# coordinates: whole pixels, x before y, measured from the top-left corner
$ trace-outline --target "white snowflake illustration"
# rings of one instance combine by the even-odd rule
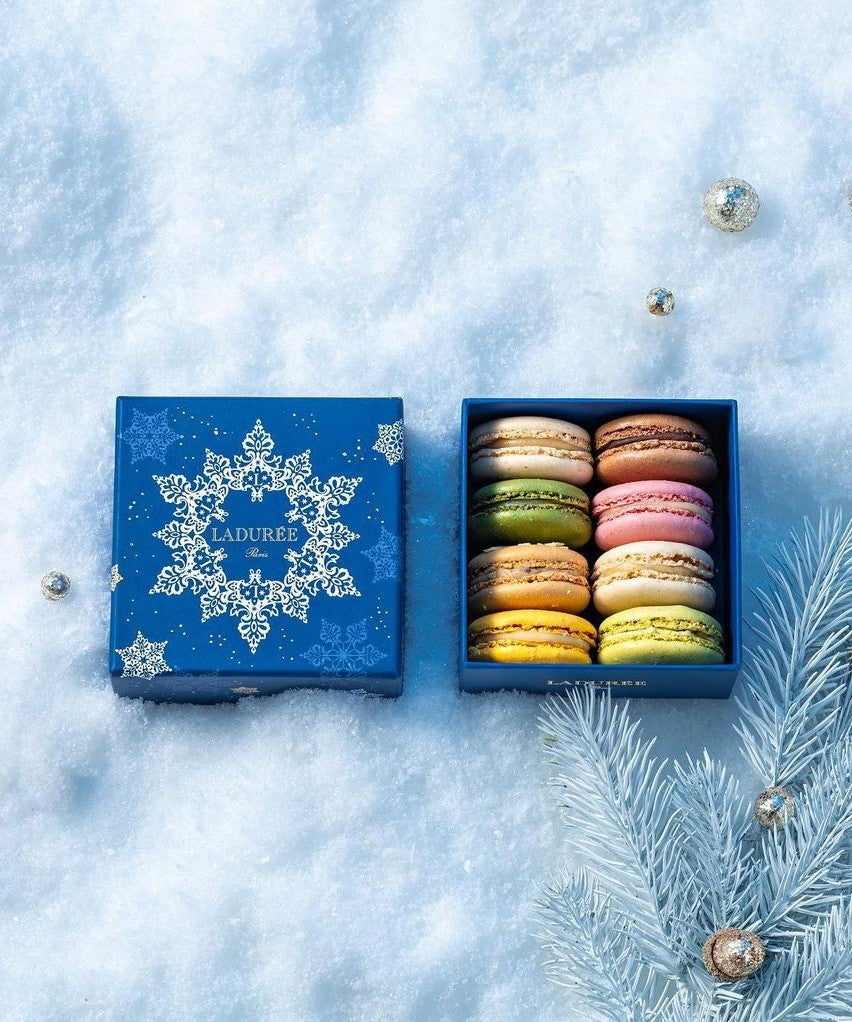
[[[374,569],[374,581],[378,581],[398,578],[401,545],[399,537],[382,525],[379,539],[373,546],[362,551],[363,555],[372,561]]]
[[[177,440],[182,439],[182,435],[172,430],[169,424],[167,409],[150,416],[134,408],[131,425],[128,430],[121,432],[122,439],[131,447],[131,462],[134,463],[143,458],[150,458],[165,463],[168,447]]]
[[[164,500],[175,507],[173,519],[155,534],[172,552],[172,562],[161,569],[151,593],[176,595],[188,590],[199,597],[203,621],[228,612],[239,619],[238,632],[254,653],[271,628],[269,619],[282,614],[307,621],[310,599],[321,590],[332,597],[361,596],[349,571],[338,563],[338,553],[359,536],[340,521],[339,509],[351,501],[361,477],[333,476],[325,483],[313,475],[309,450],[286,459],[274,454],[274,443],[259,419],[243,441],[244,456],[227,457],[207,450],[202,473],[192,479],[181,474],[154,476]],[[223,549],[211,549],[204,535],[209,523],[227,519],[224,502],[231,491],[249,491],[253,501],[262,501],[267,493],[282,492],[289,501],[288,522],[300,522],[308,535],[300,550],[289,549],[286,556],[289,566],[283,579],[263,579],[260,569],[250,570],[248,579],[229,579],[220,563],[227,557]]]
[[[392,466],[402,460],[404,456],[404,426],[402,418],[391,424],[378,424],[378,438],[372,449],[386,457],[388,464]]]
[[[118,564],[111,565],[110,574],[110,588],[113,593],[118,585],[123,579],[123,576],[119,573]]]
[[[133,642],[127,647],[117,649],[117,653],[122,659],[123,664],[122,677],[130,677],[139,678],[149,681],[160,674],[171,673],[172,669],[165,660],[163,654],[168,641],[156,642],[146,639],[140,631]]]
[[[323,620],[320,632],[320,642],[313,644],[304,654],[305,659],[315,667],[319,669],[321,674],[341,677],[365,675],[367,669],[383,658],[383,654],[373,645],[367,642],[367,623],[366,619],[346,626],[345,633],[339,624]]]

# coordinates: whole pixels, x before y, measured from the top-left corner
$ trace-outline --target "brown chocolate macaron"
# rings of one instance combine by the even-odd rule
[[[468,568],[468,609],[474,617],[505,610],[536,609],[574,613],[584,610],[590,601],[589,565],[584,556],[560,543],[522,543],[515,545],[490,548],[472,559]]]
[[[697,423],[676,415],[647,413],[622,417],[604,424],[595,432],[595,447],[598,478],[607,485],[655,479],[700,484],[711,482],[717,477],[718,468],[707,431]]]

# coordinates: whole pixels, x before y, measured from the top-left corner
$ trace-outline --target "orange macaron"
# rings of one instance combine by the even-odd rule
[[[584,556],[560,543],[522,543],[513,545],[489,548],[472,559],[468,567],[468,608],[472,616],[477,617],[499,611],[523,609],[540,609],[570,613],[580,612],[589,605],[591,593],[588,562]]]

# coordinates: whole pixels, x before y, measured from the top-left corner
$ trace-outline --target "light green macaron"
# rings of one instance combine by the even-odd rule
[[[469,528],[473,543],[481,547],[519,543],[540,543],[559,542],[573,548],[583,547],[591,539],[591,522],[589,514],[589,498],[582,490],[570,484],[554,480],[525,478],[501,480],[476,490],[472,498]]]
[[[706,613],[683,606],[639,607],[618,612],[604,619],[599,626],[598,662],[604,664],[667,664],[700,665],[724,663],[724,637],[720,623]]]

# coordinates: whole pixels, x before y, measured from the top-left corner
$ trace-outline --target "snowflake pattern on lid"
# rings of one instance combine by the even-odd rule
[[[166,454],[170,445],[178,440],[183,439],[183,435],[172,430],[169,424],[167,409],[150,416],[134,408],[131,426],[120,434],[131,450],[131,462],[135,463],[144,458],[151,458],[162,463],[166,463]]]
[[[361,551],[373,564],[374,572],[374,581],[393,580],[398,579],[401,545],[399,537],[382,525],[379,539],[373,546]]]
[[[122,677],[130,677],[139,678],[148,681],[161,674],[171,673],[172,669],[164,658],[164,653],[168,640],[157,642],[149,640],[139,631],[133,642],[129,646],[115,650],[123,661]]]
[[[345,632],[339,624],[323,620],[320,633],[320,642],[313,644],[304,654],[305,659],[325,675],[341,677],[364,675],[367,670],[383,658],[383,654],[373,645],[367,641],[367,623],[365,619],[346,626]]]
[[[274,453],[274,441],[259,419],[242,442],[244,454],[231,458],[207,450],[201,474],[191,478],[179,473],[154,477],[164,501],[175,506],[172,520],[154,534],[173,552],[171,562],[162,568],[150,592],[176,596],[188,590],[199,597],[203,621],[227,613],[238,618],[238,632],[254,654],[270,630],[270,619],[281,614],[307,622],[311,598],[321,591],[332,597],[361,596],[348,569],[338,563],[340,551],[359,536],[340,521],[340,509],[351,501],[362,477],[333,476],[325,483],[313,474],[309,450],[285,459]],[[288,569],[282,579],[264,579],[260,569],[250,569],[248,578],[229,579],[221,563],[227,556],[222,548],[211,548],[204,534],[212,521],[223,521],[229,516],[223,505],[229,493],[235,491],[249,492],[252,501],[262,501],[268,493],[282,492],[290,502],[287,521],[300,523],[308,534],[301,548],[287,550]]]
[[[378,424],[378,438],[372,449],[385,456],[389,465],[393,466],[404,458],[404,427],[403,420],[401,419],[391,424]]]

